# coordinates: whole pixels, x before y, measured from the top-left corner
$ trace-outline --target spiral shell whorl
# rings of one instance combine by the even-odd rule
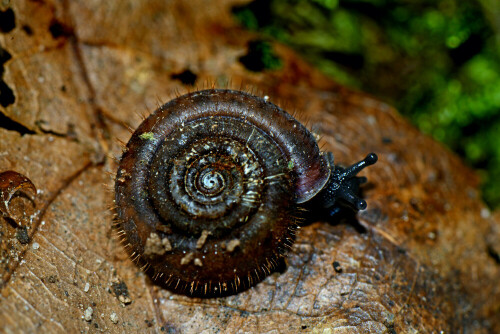
[[[296,224],[294,216],[296,204],[311,196],[309,189],[312,183],[324,184],[322,173],[329,175],[328,164],[321,159],[312,159],[311,154],[320,155],[316,142],[303,126],[285,112],[265,100],[245,93],[225,90],[207,90],[184,95],[162,106],[140,125],[129,142],[119,166],[115,191],[119,226],[128,249],[154,278],[171,289],[191,295],[225,295],[248,288],[268,275],[276,268],[278,259],[292,243]],[[309,175],[311,161],[319,166],[320,178]],[[295,153],[299,145],[312,148],[307,154]],[[295,130],[293,140],[287,128]]]

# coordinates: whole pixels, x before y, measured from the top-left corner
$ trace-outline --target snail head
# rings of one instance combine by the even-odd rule
[[[357,174],[366,167],[375,164],[378,159],[377,155],[373,153],[368,154],[364,159],[348,167],[344,168],[334,164],[334,158],[333,153],[327,151],[327,159],[330,164],[331,172],[329,180],[323,189],[318,195],[321,206],[328,209],[333,208],[335,204],[346,205],[357,210],[364,210],[367,206],[367,202],[359,197],[358,198],[359,186],[367,181],[367,177],[358,177]]]

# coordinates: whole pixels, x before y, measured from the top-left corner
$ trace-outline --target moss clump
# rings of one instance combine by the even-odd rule
[[[153,140],[155,139],[154,134],[153,132],[146,132],[141,134],[140,133],[139,138],[141,138],[143,140]]]
[[[500,182],[495,182],[500,175],[500,42],[500,28],[493,23],[499,20],[493,13],[500,13],[500,2],[484,0],[476,1],[438,0],[257,0],[246,6],[235,8],[234,13],[244,25],[296,48],[303,56],[337,81],[349,86],[364,90],[380,97],[395,106],[424,132],[444,143],[460,155],[482,175],[484,199],[493,207],[500,207]],[[481,7],[483,3],[489,6],[487,10]]]

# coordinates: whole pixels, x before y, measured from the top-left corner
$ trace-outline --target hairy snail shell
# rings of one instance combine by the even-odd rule
[[[264,99],[239,91],[211,89],[192,93],[177,98],[160,107],[141,124],[132,136],[121,159],[116,178],[115,197],[118,224],[124,243],[134,257],[154,279],[171,290],[189,295],[206,296],[228,295],[246,289],[260,281],[276,269],[278,261],[292,244],[297,223],[297,206],[318,198],[324,207],[333,207],[339,197],[357,208],[363,208],[367,204],[355,195],[358,185],[366,180],[354,176],[358,171],[377,160],[374,154],[348,169],[335,168],[331,154],[323,154],[311,133],[288,113]]]

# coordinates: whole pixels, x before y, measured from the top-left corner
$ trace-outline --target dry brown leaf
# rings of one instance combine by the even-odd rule
[[[0,332],[180,332],[290,332],[369,333],[500,332],[500,226],[500,215],[492,215],[479,199],[476,176],[452,154],[417,131],[388,106],[361,93],[351,91],[326,79],[281,45],[273,46],[285,64],[283,70],[257,73],[247,71],[238,59],[247,53],[247,42],[257,37],[237,26],[230,14],[231,7],[246,1],[149,1],[57,1],[3,0],[0,4],[2,19],[14,15],[12,28],[3,21],[0,43],[3,64],[0,139],[0,171],[13,170],[28,176],[39,191],[36,201],[37,211],[28,231],[29,243],[20,243],[12,226],[1,220],[0,267],[2,278],[0,301]],[[113,235],[111,206],[113,177],[121,148],[118,140],[127,141],[130,135],[126,127],[136,128],[141,119],[139,114],[147,113],[179,91],[187,91],[175,75],[189,70],[196,74],[200,88],[207,82],[242,82],[261,89],[290,110],[300,111],[296,116],[322,137],[323,149],[335,152],[336,161],[351,162],[374,150],[381,160],[365,172],[372,186],[364,192],[370,207],[358,215],[360,226],[316,222],[301,229],[284,273],[275,273],[254,288],[234,296],[217,299],[195,299],[173,294],[154,285],[129,259]],[[9,89],[16,99],[8,101]]]

